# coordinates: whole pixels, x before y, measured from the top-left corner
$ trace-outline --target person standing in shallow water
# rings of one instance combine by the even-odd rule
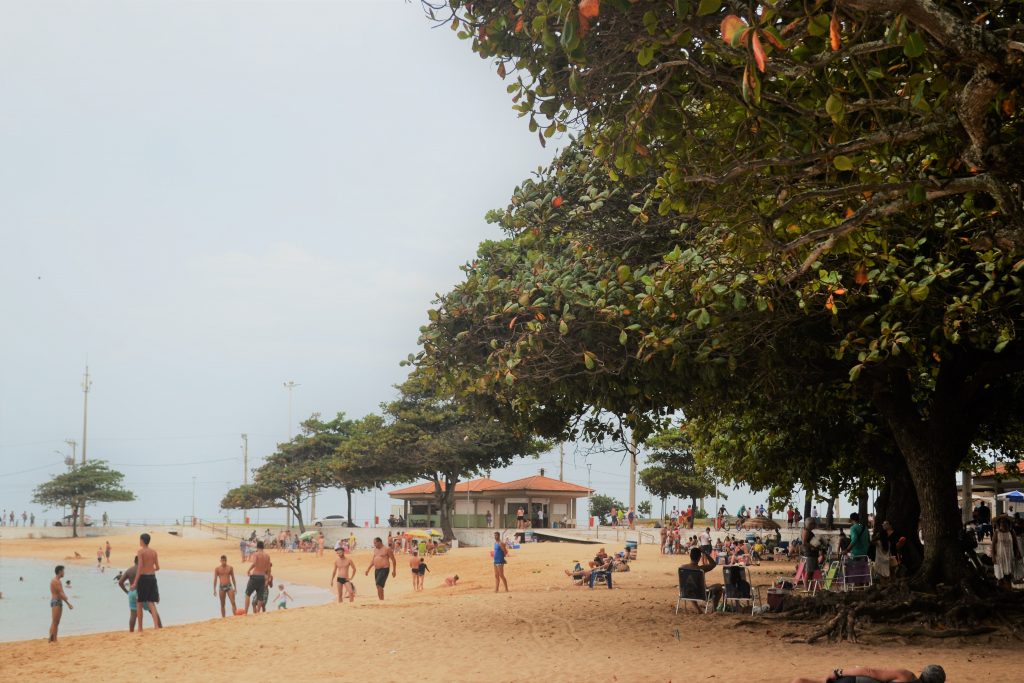
[[[147,533],[142,533],[140,537],[140,548],[137,553],[138,563],[137,573],[132,584],[132,589],[137,591],[137,605],[136,610],[138,631],[141,633],[143,629],[142,611],[147,607],[152,617],[156,628],[161,628],[162,624],[157,611],[157,604],[159,600],[159,595],[156,574],[160,567],[157,552],[149,547],[151,536]]]
[[[55,576],[50,583],[51,599],[50,603],[51,611],[51,625],[49,633],[49,642],[56,642],[59,624],[62,616],[63,603],[66,603],[69,609],[73,609],[63,589],[62,580],[64,573],[64,565],[59,565],[55,567]]]
[[[500,585],[504,585],[505,592],[508,592],[508,585],[504,570],[507,563],[507,554],[508,550],[506,544],[501,540],[499,532],[494,532],[494,538],[493,561],[495,580],[495,592],[498,593]]]

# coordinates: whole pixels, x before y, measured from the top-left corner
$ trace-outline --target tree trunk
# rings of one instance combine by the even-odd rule
[[[960,397],[960,387],[955,384],[955,371],[951,371],[953,379],[948,374],[938,380],[925,417],[914,401],[909,381],[904,373],[890,376],[887,381],[876,385],[873,394],[873,401],[887,424],[908,468],[920,506],[920,521],[924,534],[923,561],[913,580],[919,587],[934,588],[940,584],[954,585],[967,575],[967,561],[959,545],[960,516],[956,491],[956,472],[969,453],[971,439],[974,432],[967,420],[968,410]],[[896,527],[916,548],[918,534]]]
[[[868,494],[867,490],[862,490],[858,496],[858,514],[860,518],[860,522],[865,525],[865,529],[867,528],[868,514]]]
[[[304,522],[301,510],[301,506],[302,500],[300,496],[297,496],[292,510],[295,516],[295,520],[299,527],[300,534],[305,532]]]
[[[803,519],[807,520],[811,519],[812,503],[813,493],[809,490],[805,490],[805,494],[803,515]]]
[[[77,504],[73,506],[72,519],[73,537],[78,538],[77,531],[78,511],[79,509]]]
[[[832,530],[834,526],[834,506],[836,498],[832,497],[827,500],[826,527],[828,530]]]
[[[883,521],[888,521],[899,534],[907,538],[908,548],[905,555],[909,561],[910,569],[916,569],[920,562],[922,551],[918,532],[920,515],[920,503],[909,471],[902,459],[893,459],[883,473],[886,477],[886,483],[876,500],[875,523],[875,531],[880,530]]]
[[[443,540],[450,541],[455,538],[451,517],[451,502],[458,479],[457,475],[455,476],[445,476],[444,481],[445,486],[442,488],[441,478],[438,476],[433,477],[434,485],[434,498],[438,505],[439,522],[443,536]]]
[[[350,487],[345,487],[346,494],[347,498],[347,526],[352,527],[356,526],[352,518],[352,497],[353,489]]]

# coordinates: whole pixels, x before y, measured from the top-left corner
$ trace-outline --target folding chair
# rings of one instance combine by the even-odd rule
[[[866,556],[849,556],[843,566],[843,584],[844,590],[853,590],[859,588],[866,588],[872,585],[872,575],[869,558]]]
[[[708,613],[712,599],[712,594],[706,587],[705,572],[699,569],[679,568],[678,573],[679,591],[675,613],[678,614],[680,603],[686,601],[704,605],[704,612]]]
[[[827,591],[831,590],[836,582],[837,578],[842,581],[840,574],[840,561],[831,561],[824,574],[816,573],[816,578],[810,580],[810,591],[813,596],[819,588]]]
[[[589,583],[589,588],[593,590],[596,580],[602,580],[606,581],[608,589],[612,589],[612,572],[610,567],[609,569],[592,570],[590,574]]]
[[[730,601],[735,602],[751,601],[751,615],[761,604],[759,590],[751,584],[745,567],[741,565],[731,565],[723,568],[724,582],[723,605],[727,606]]]

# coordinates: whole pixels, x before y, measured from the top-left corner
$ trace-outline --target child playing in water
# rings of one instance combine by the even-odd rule
[[[287,608],[287,600],[293,600],[292,596],[289,595],[285,589],[284,584],[278,584],[278,592],[276,597],[277,607],[278,610]]]

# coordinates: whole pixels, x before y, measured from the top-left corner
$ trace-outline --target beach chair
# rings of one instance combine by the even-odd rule
[[[816,572],[816,577],[810,580],[810,591],[813,595],[820,589],[827,591],[832,590],[837,582],[841,583],[842,579],[840,572],[840,567],[841,563],[838,561],[831,561],[823,575],[820,572]]]
[[[723,606],[727,606],[731,602],[739,603],[749,601],[751,605],[751,615],[761,606],[759,590],[750,583],[746,567],[741,565],[731,565],[723,568],[724,584],[724,592],[722,600]]]
[[[813,576],[808,576],[806,568],[806,558],[801,557],[798,563],[794,576],[790,577],[777,577],[775,583],[779,586],[786,584],[790,584],[791,588],[795,589],[802,586],[805,591],[810,591],[812,588],[812,582],[821,580],[821,575],[820,570],[816,570]]]
[[[711,591],[706,588],[706,576],[704,571],[698,569],[678,568],[679,592],[675,611],[677,615],[682,602],[694,602],[699,606],[703,604],[705,614],[709,611],[712,600]]]
[[[591,571],[589,582],[589,588],[593,589],[596,581],[601,580],[605,581],[609,589],[613,589],[612,582],[612,572],[610,567],[606,569],[596,569]]]
[[[843,589],[847,591],[862,588],[866,588],[872,585],[872,575],[869,558],[866,556],[852,556],[847,558],[843,566],[843,574],[842,579],[843,585]]]

